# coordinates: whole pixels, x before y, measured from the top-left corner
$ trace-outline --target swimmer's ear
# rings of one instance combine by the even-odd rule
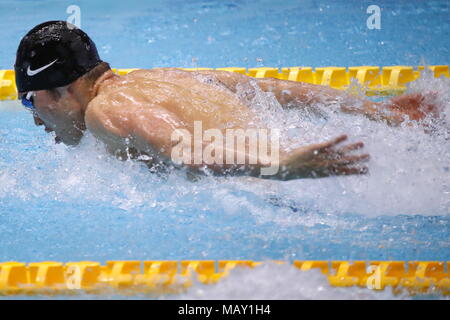
[[[57,101],[58,100],[65,94],[69,91],[69,89],[68,91],[69,86],[65,86],[61,87],[58,87],[50,89],[47,90],[53,99]]]
[[[58,100],[61,98],[61,93],[56,89],[58,88],[55,88],[51,89],[47,90],[47,91],[53,100],[57,101]]]

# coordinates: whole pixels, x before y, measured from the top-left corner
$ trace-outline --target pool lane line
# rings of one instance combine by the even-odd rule
[[[132,260],[134,261],[107,261],[105,265],[92,261],[70,262],[66,263],[51,261],[25,263],[12,261],[0,263],[0,295],[37,294],[75,294],[81,292],[95,294],[116,291],[132,294],[140,293],[157,294],[180,293],[190,287],[193,283],[214,284],[227,277],[231,271],[240,268],[252,269],[268,262],[278,264],[290,264],[304,272],[314,270],[326,276],[330,285],[334,287],[360,287],[379,291],[389,288],[395,293],[406,292],[413,295],[419,293],[446,295],[450,295],[450,262],[428,261],[296,261],[291,263],[280,261],[257,262],[249,260],[220,260],[148,261]]]
[[[368,96],[388,96],[401,94],[407,90],[406,84],[418,79],[425,70],[432,73],[437,78],[442,76],[450,78],[448,65],[433,65],[426,68],[422,66],[386,66],[381,67],[377,66],[329,67],[318,67],[314,68],[305,66],[274,68],[268,67],[252,68],[234,67],[216,68],[216,70],[235,72],[258,78],[272,77],[285,80],[298,81],[314,84],[328,86],[336,89],[362,92]],[[14,70],[0,70],[0,100],[12,100],[17,99],[17,91],[15,83],[15,75]],[[130,72],[139,69],[134,68],[130,69],[111,69],[118,74],[124,75]],[[180,69],[192,71],[209,70],[214,70],[211,68],[180,68]]]

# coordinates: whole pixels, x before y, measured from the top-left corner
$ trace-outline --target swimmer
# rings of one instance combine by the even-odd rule
[[[375,120],[384,120],[393,125],[399,125],[407,115],[410,119],[419,120],[435,108],[431,105],[422,110],[421,106],[425,95],[417,94],[403,95],[382,103],[378,103],[358,98],[328,87],[299,82],[269,78],[255,78],[232,72],[213,70],[192,72],[174,68],[160,68],[149,70],[136,70],[122,76],[113,73],[108,64],[100,59],[94,42],[80,29],[64,21],[50,21],[38,25],[28,32],[21,41],[17,51],[15,70],[18,94],[24,106],[32,111],[36,125],[43,125],[47,132],[56,132],[55,140],[70,145],[77,145],[86,131],[104,143],[108,151],[120,158],[146,158],[154,168],[161,164],[175,164],[171,160],[172,150],[179,142],[172,139],[173,132],[181,129],[194,133],[194,121],[201,121],[203,130],[214,129],[222,130],[233,129],[264,128],[263,123],[258,123],[257,111],[249,105],[255,93],[255,85],[260,90],[273,93],[280,104],[285,108],[302,108],[313,103],[339,103],[342,112],[360,114]],[[363,142],[343,144],[348,138],[345,134],[330,140],[300,147],[290,151],[280,150],[277,160],[280,170],[271,176],[261,176],[260,169],[268,164],[258,160],[251,165],[249,160],[242,164],[197,163],[186,161],[183,166],[193,172],[208,170],[216,174],[237,174],[284,180],[302,178],[311,178],[338,175],[365,174],[368,170],[367,163],[370,155],[361,153]],[[243,156],[248,160],[250,156],[244,152]],[[238,154],[240,150],[232,150]]]

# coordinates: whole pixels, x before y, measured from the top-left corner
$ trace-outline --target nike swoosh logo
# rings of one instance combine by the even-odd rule
[[[28,76],[33,76],[37,74],[54,64],[58,59],[55,59],[54,61],[37,69],[33,70],[30,69],[30,66],[28,66],[27,73]]]

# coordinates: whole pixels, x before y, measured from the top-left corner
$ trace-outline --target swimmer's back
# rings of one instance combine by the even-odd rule
[[[189,128],[193,128],[194,121],[202,121],[203,129],[233,127],[247,127],[249,119],[255,118],[253,112],[239,99],[237,95],[226,87],[212,75],[192,72],[174,68],[147,69],[136,70],[110,81],[105,81],[99,89],[97,95],[90,103],[105,112],[109,111],[120,112],[123,118],[130,112],[138,112],[143,109],[148,108],[160,107],[174,114]],[[118,110],[117,106],[121,106],[122,110]],[[132,107],[137,105],[137,110]]]

